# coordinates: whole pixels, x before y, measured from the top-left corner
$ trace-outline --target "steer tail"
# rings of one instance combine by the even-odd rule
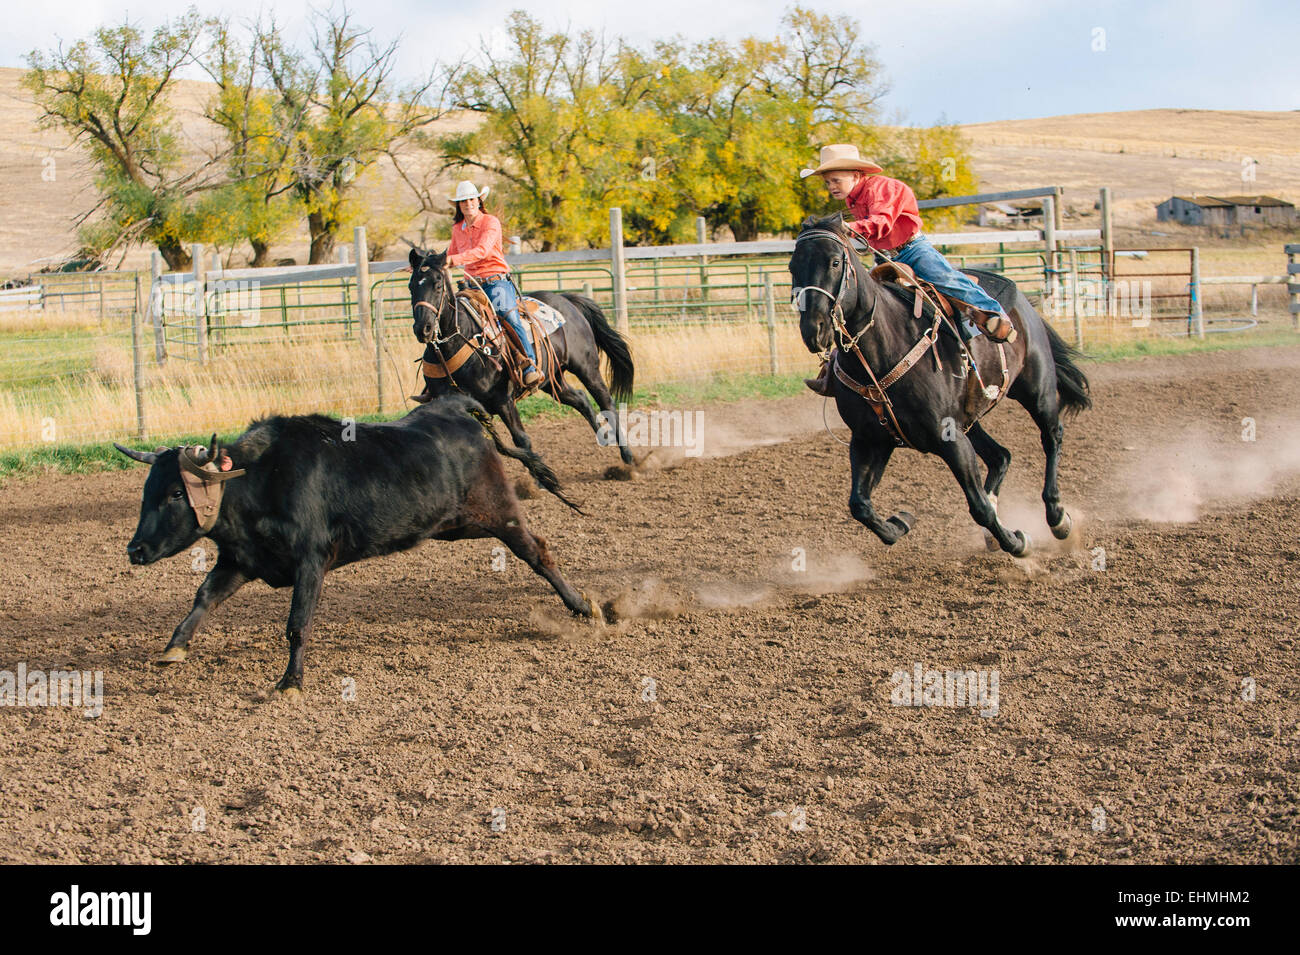
[[[1057,385],[1061,406],[1067,416],[1072,416],[1092,406],[1088,379],[1074,362],[1083,357],[1082,353],[1065,341],[1051,326],[1044,322],[1044,327],[1047,332],[1056,369]]]
[[[558,477],[536,452],[506,446],[501,440],[492,423],[488,414],[480,408],[476,407],[468,410],[478,420],[486,434],[490,437],[499,453],[521,462],[541,487],[551,493],[579,514],[586,514],[562,493]]]
[[[590,325],[597,348],[606,355],[610,372],[610,393],[616,402],[628,402],[632,398],[634,375],[634,366],[628,343],[607,321],[603,312],[594,300],[578,294],[564,292],[564,297],[578,307]]]

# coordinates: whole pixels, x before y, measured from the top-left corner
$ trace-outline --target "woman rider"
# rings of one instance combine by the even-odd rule
[[[523,374],[523,383],[528,389],[540,384],[544,377],[536,366],[536,353],[519,316],[517,294],[504,257],[502,227],[498,218],[483,210],[483,199],[489,194],[490,186],[479,190],[469,180],[461,181],[450,200],[456,208],[446,262],[449,266],[462,268],[466,274],[476,280],[488,297],[497,315],[508,323],[515,331],[528,359],[528,365]]]

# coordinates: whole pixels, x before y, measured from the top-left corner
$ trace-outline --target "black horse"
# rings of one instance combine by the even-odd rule
[[[987,530],[990,544],[1019,557],[1028,554],[1032,542],[1022,531],[1010,532],[998,519],[995,499],[1010,464],[1010,453],[987,434],[977,420],[1007,394],[1025,407],[1040,430],[1046,465],[1043,498],[1048,526],[1059,540],[1069,536],[1073,521],[1060,503],[1057,475],[1062,436],[1061,411],[1071,415],[1091,406],[1087,379],[1072,361],[1081,356],[1046,324],[1011,279],[974,269],[966,272],[1003,306],[1019,333],[1015,343],[1005,345],[1001,360],[997,344],[984,335],[973,338],[968,347],[982,375],[978,377],[964,360],[960,339],[927,307],[916,318],[911,297],[873,279],[860,261],[838,215],[804,222],[789,265],[804,343],[812,353],[826,355],[834,346],[832,383],[839,412],[852,431],[850,513],[889,545],[910,531],[915,519],[905,511],[881,520],[869,499],[896,447],[904,445],[943,457],[964,491],[972,518]],[[988,467],[981,487],[976,457]]]
[[[537,366],[548,381],[542,387],[562,403],[578,410],[605,443],[617,443],[624,465],[635,463],[613,403],[632,399],[634,368],[628,344],[609,324],[599,306],[589,298],[573,293],[537,292],[530,295],[557,310],[566,321],[550,339],[556,361],[553,367],[545,348],[537,345]],[[443,369],[461,353],[465,362],[452,370],[450,376],[425,378],[434,398],[459,388],[503,420],[517,448],[532,449],[512,395],[512,383],[506,372],[484,351],[479,323],[470,304],[457,296],[444,254],[412,249],[410,253],[413,331],[417,340],[425,344],[424,361],[433,369]],[[565,372],[572,373],[593,396],[602,412],[603,422],[594,413],[587,395],[567,383]],[[607,386],[600,372],[600,356],[603,351],[610,368],[610,382]]]

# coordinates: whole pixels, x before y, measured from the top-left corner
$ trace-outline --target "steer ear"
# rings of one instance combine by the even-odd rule
[[[418,269],[423,261],[424,253],[416,247],[411,248],[408,258],[409,262],[412,269]]]
[[[114,442],[114,447],[120,452],[130,458],[138,462],[150,465],[153,465],[157,459],[157,453],[153,452],[142,452],[127,448]]]

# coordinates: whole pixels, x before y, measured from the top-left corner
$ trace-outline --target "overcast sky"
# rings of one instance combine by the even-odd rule
[[[863,34],[875,45],[891,90],[884,104],[891,115],[911,123],[930,124],[941,118],[963,123],[1078,113],[1165,107],[1275,110],[1300,108],[1300,3],[1295,0],[1093,0],[1085,3],[1060,0],[855,0],[804,0],[821,13],[846,13],[862,22]],[[402,34],[402,70],[413,77],[436,59],[453,59],[477,47],[479,35],[497,32],[508,11],[524,7],[550,27],[590,28],[640,41],[677,34],[693,40],[714,36],[775,35],[787,0],[652,0],[612,6],[608,0],[474,0],[452,4],[427,0],[353,0],[352,10],[384,40]],[[182,0],[134,0],[129,4],[83,0],[47,0],[8,18],[0,38],[0,65],[23,66],[26,51],[82,37],[96,25],[129,17],[150,29],[181,7]],[[269,9],[293,33],[303,33],[308,3],[227,0],[202,7],[203,12],[250,16]]]

